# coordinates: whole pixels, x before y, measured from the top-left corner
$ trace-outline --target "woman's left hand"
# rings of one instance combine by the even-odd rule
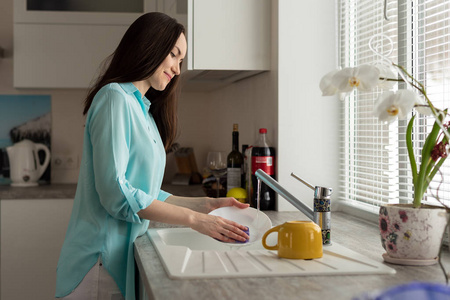
[[[246,203],[242,203],[232,197],[225,197],[221,198],[209,198],[206,204],[206,207],[207,213],[211,212],[211,211],[221,207],[232,206],[243,209],[244,208],[248,208],[250,204]]]

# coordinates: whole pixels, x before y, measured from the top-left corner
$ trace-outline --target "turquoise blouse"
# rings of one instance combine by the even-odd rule
[[[113,83],[105,86],[97,93],[87,115],[84,136],[83,152],[77,188],[71,217],[57,267],[56,297],[64,297],[74,290],[101,256],[103,264],[127,299],[135,299],[135,267],[133,251],[133,244],[136,238],[147,231],[149,220],[140,219],[136,212],[149,206],[155,199],[163,201],[171,195],[160,189],[164,173],[166,156],[163,144],[153,117],[148,112],[151,104],[132,83]]]

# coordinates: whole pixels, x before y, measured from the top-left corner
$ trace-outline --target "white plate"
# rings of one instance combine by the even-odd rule
[[[271,228],[272,228],[272,223],[268,216],[264,213],[255,209],[250,207],[242,209],[235,207],[222,207],[217,209],[210,212],[209,214],[222,217],[248,227],[250,239],[247,243],[228,243],[231,245],[239,247],[249,245],[255,242],[260,241],[265,232]]]

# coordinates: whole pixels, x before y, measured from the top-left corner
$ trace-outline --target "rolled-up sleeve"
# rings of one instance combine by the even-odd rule
[[[137,212],[151,204],[153,200],[167,195],[161,195],[159,188],[153,193],[148,193],[134,187],[127,178],[128,165],[130,162],[130,150],[132,123],[131,117],[132,109],[125,98],[126,96],[115,90],[107,90],[106,92],[96,95],[102,98],[96,99],[95,107],[88,118],[90,140],[92,144],[93,166],[95,181],[95,188],[99,196],[101,204],[109,214],[115,218],[130,222],[141,223],[141,220],[137,214]]]
[[[161,190],[160,190],[159,194],[157,198],[157,199],[161,201],[165,201],[168,197],[172,195],[172,194],[169,193],[165,191]]]

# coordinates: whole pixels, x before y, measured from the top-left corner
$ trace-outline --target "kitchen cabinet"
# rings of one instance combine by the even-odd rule
[[[14,75],[13,80],[15,88],[84,88],[89,87],[104,59],[113,53],[125,31],[133,21],[145,11],[154,11],[156,7],[156,0],[141,0],[143,3],[141,12],[119,12],[31,10],[27,9],[27,0],[14,0]],[[120,1],[105,2],[106,7]]]
[[[74,199],[9,199],[0,201],[0,223],[1,237],[0,241],[1,251],[1,287],[0,298],[9,300],[20,299],[46,300],[54,298],[56,282],[56,266],[67,228]]]
[[[14,88],[87,88],[95,78],[102,61],[113,52],[129,25],[138,17],[140,13],[48,11],[27,11],[26,0],[16,0],[14,4]],[[183,72],[183,90],[209,90],[217,88],[270,69],[270,37],[271,33],[270,12],[271,0],[143,0],[144,4],[144,11],[161,11],[175,18],[187,28],[188,52],[183,67],[188,72]]]
[[[157,9],[175,18],[186,27],[186,33],[188,45],[187,55],[183,66],[187,71],[182,74],[184,85],[183,90],[211,90],[259,73],[270,69],[271,4],[270,0],[159,0]]]
[[[14,88],[85,88],[89,86],[95,75],[103,59],[112,53],[126,30],[128,26],[92,25],[68,24],[14,24]]]

